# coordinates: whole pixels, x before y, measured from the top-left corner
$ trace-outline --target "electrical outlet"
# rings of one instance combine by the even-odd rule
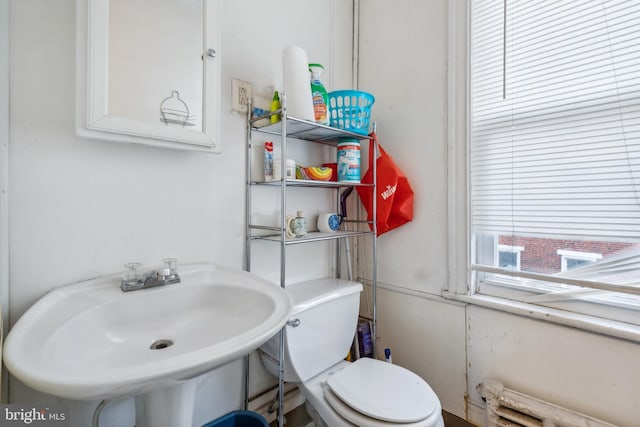
[[[235,78],[232,81],[232,110],[244,113],[248,112],[247,111],[249,100],[252,96],[252,86],[250,82],[246,82]]]

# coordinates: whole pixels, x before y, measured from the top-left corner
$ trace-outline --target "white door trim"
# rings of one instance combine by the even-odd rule
[[[10,0],[0,0],[0,305],[2,312],[0,327],[0,340],[4,338],[8,326],[9,304],[9,236],[8,201],[9,165],[10,117],[9,106],[10,84],[9,75],[10,45],[9,41],[10,35]],[[1,402],[7,402],[7,383],[5,375],[1,382]]]

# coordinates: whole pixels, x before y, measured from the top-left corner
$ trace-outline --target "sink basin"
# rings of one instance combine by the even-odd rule
[[[94,400],[144,393],[197,376],[247,354],[264,343],[281,329],[287,321],[291,306],[289,295],[279,286],[249,273],[206,264],[180,266],[181,283],[128,292],[121,292],[119,275],[104,277],[57,288],[42,298],[23,315],[9,333],[4,350],[4,361],[9,371],[25,384],[36,390],[69,399]]]

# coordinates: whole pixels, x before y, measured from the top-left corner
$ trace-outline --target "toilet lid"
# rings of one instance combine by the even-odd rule
[[[356,411],[348,406],[343,402],[327,387],[324,391],[324,397],[334,411],[349,422],[357,426],[378,427],[433,427],[438,424],[439,418],[432,417],[413,423],[395,423],[384,421],[370,417]]]
[[[327,384],[330,389],[337,397],[356,411],[376,419],[396,423],[408,423],[417,422],[430,416],[438,406],[438,399],[429,386],[424,380],[412,372],[399,366],[369,358],[361,358],[349,366],[334,374],[327,380]]]

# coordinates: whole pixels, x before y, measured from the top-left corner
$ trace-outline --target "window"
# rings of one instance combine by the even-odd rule
[[[640,323],[640,3],[620,0],[582,0],[578,8],[574,1],[470,0],[469,40],[469,166],[472,293],[495,296],[633,323]]]
[[[520,255],[524,248],[520,247],[504,245],[498,244],[498,266],[501,268],[511,270],[520,270],[520,261],[521,257]]]
[[[568,250],[558,250],[557,253],[561,258],[561,271],[566,271],[586,265],[592,264],[596,262],[597,260],[602,259],[602,254],[596,253],[580,252]]]

